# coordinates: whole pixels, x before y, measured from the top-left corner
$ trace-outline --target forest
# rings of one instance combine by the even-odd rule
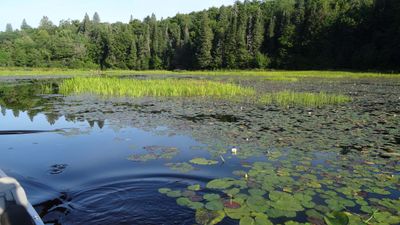
[[[178,14],[174,17],[158,19],[154,14],[147,17],[142,21],[131,18],[129,23],[114,23],[102,22],[97,12],[91,17],[86,14],[82,20],[62,20],[57,27],[48,17],[43,17],[38,28],[33,28],[24,20],[19,29],[14,29],[9,23],[4,32],[0,32],[0,67],[9,67],[116,69],[145,70],[151,69],[186,70],[252,69],[309,69],[400,71],[400,1],[396,0],[279,0],[249,1],[237,1],[233,6],[224,6],[187,14]]]

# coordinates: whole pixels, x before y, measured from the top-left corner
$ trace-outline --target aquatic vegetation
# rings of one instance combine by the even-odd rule
[[[178,171],[182,173],[187,173],[195,169],[191,164],[184,162],[182,163],[170,163],[164,164],[168,167],[173,170]]]
[[[329,94],[322,92],[318,93],[302,92],[283,91],[281,92],[265,94],[260,98],[259,102],[263,104],[273,104],[271,103],[277,104],[281,106],[286,106],[297,105],[311,107],[318,107],[323,105],[332,104],[338,104],[345,103],[351,101],[350,97],[343,95],[339,95]]]
[[[218,161],[205,159],[206,158],[193,158],[195,159],[191,159],[190,162],[190,163],[200,165],[213,165],[218,164]]]
[[[355,163],[348,167],[344,167],[340,159],[333,161],[325,160],[332,164],[329,168],[316,163],[314,158],[304,153],[283,153],[278,158],[271,161],[253,163],[246,172],[234,171],[237,178],[231,177],[219,178],[209,181],[204,189],[197,191],[195,195],[202,195],[203,208],[197,208],[203,213],[217,213],[222,216],[237,220],[242,224],[273,224],[276,219],[286,219],[285,224],[301,224],[295,218],[300,213],[305,213],[307,221],[335,225],[379,223],[396,224],[400,221],[400,215],[397,209],[400,205],[400,199],[377,198],[368,198],[369,194],[385,195],[397,189],[400,177],[398,173],[389,173],[374,167],[365,167],[363,161]],[[366,211],[362,214],[351,212],[357,207],[361,207],[361,211]],[[191,204],[185,198],[185,206]],[[243,176],[243,173],[249,174],[247,178]],[[391,170],[396,167],[385,168]],[[183,192],[185,190],[174,190]],[[190,190],[195,190],[189,186]]]
[[[149,160],[166,159],[171,159],[179,153],[178,149],[174,147],[158,146],[147,146],[143,148],[146,152],[147,153],[141,154],[133,154],[127,158],[131,161],[141,162],[145,162]]]
[[[196,185],[191,185],[187,187],[188,190],[195,191],[199,191],[201,188],[202,187],[198,184],[194,184]]]
[[[213,225],[217,224],[222,221],[225,217],[225,213],[223,211],[219,210],[215,211],[214,209],[213,211],[201,208],[196,210],[196,216],[195,214],[196,222],[199,224],[209,225]]]
[[[193,80],[163,79],[152,79],[146,80],[128,79],[108,78],[96,77],[88,78],[76,77],[74,78],[64,80],[60,85],[60,93],[65,94],[95,94],[104,96],[127,97],[204,97],[227,98],[241,96],[249,96],[254,95],[254,90],[251,88],[246,88],[238,86],[234,84],[211,81]]]
[[[299,78],[286,76],[275,76],[271,77],[268,77],[264,79],[270,81],[283,82],[295,82],[299,81]]]
[[[324,220],[327,225],[345,225],[349,224],[349,218],[346,213],[342,212],[333,212],[324,217]]]

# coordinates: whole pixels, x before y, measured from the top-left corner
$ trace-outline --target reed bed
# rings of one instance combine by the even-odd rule
[[[265,104],[276,104],[281,106],[285,106],[285,107],[294,105],[298,106],[317,107],[325,105],[332,105],[344,103],[351,101],[351,98],[347,96],[339,94],[329,94],[322,92],[319,93],[303,92],[282,91],[275,93],[269,93],[262,96],[259,100],[260,103]]]
[[[95,77],[75,77],[73,78],[64,80],[60,85],[60,93],[65,94],[73,94],[71,93],[81,94],[86,93],[104,96],[127,97],[205,97],[228,98],[243,96],[253,96],[256,92],[251,88],[240,87],[240,86],[234,84],[211,81],[167,79],[152,79],[148,80],[126,79]]]

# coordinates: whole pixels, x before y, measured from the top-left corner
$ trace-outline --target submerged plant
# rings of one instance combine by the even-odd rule
[[[339,94],[338,95],[334,94],[328,94],[323,92],[317,93],[305,92],[301,92],[283,91],[281,92],[265,94],[259,100],[260,103],[265,104],[276,104],[282,106],[298,105],[303,106],[314,107],[318,107],[324,105],[345,103],[351,101],[351,98],[347,96]]]

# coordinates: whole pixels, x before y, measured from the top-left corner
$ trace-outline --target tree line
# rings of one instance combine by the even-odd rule
[[[237,1],[233,6],[225,6],[187,14],[179,14],[170,18],[158,20],[154,14],[141,21],[131,17],[130,23],[111,23],[101,22],[99,14],[95,13],[91,19],[86,13],[83,20],[62,20],[57,27],[47,17],[43,17],[38,28],[31,28],[24,19],[20,28],[15,30],[8,24],[5,31],[0,33],[0,67],[51,67],[74,68],[127,69],[137,70],[160,69],[261,69],[269,68],[284,69],[315,69],[400,70],[400,1],[396,0],[251,0]]]

